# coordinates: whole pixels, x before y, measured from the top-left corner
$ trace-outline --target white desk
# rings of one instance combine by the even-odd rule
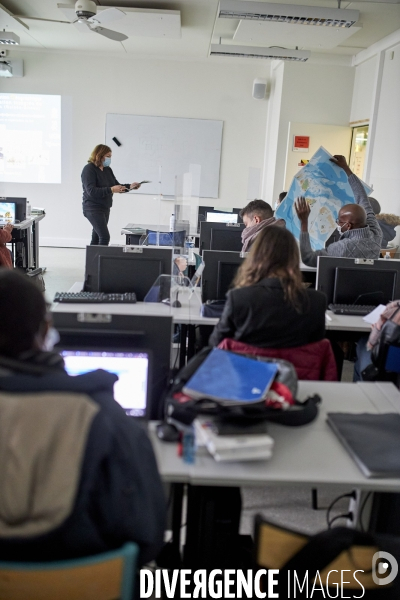
[[[203,486],[253,486],[296,485],[309,487],[349,485],[349,489],[371,490],[377,492],[400,492],[400,479],[369,479],[364,476],[326,422],[327,412],[378,413],[393,412],[400,413],[400,393],[392,383],[341,383],[300,381],[298,399],[303,399],[318,392],[322,399],[317,419],[308,425],[297,427],[290,427],[269,423],[268,432],[276,440],[272,459],[265,461],[226,463],[218,463],[209,455],[199,454],[194,465],[187,465],[177,456],[176,444],[161,442],[155,435],[155,425],[151,425],[150,434],[160,473],[164,481],[184,483]]]

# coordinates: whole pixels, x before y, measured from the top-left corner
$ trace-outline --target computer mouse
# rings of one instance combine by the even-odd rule
[[[167,442],[175,442],[179,440],[180,434],[179,430],[173,425],[165,422],[158,424],[156,429],[157,437],[161,440]]]

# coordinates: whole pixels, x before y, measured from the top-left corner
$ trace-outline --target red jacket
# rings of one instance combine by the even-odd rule
[[[292,363],[296,370],[299,380],[312,380],[337,381],[337,372],[336,363],[329,339],[327,339],[297,347],[276,349],[268,348],[260,348],[229,338],[225,338],[218,346],[218,348],[240,353],[284,359]]]
[[[5,244],[11,241],[12,237],[11,233],[4,229],[0,227],[0,266],[11,268],[13,267],[11,254]]]

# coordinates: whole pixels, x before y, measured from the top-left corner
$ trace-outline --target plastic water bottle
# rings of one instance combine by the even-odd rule
[[[391,257],[390,258],[390,253],[388,250],[385,254],[384,258],[386,259],[390,259]]]
[[[169,227],[170,232],[174,232],[175,230],[175,214],[173,213],[170,218],[170,222]]]
[[[195,461],[196,448],[195,445],[195,437],[193,425],[184,430],[182,443],[183,447],[182,457],[184,462],[188,464],[193,464]]]

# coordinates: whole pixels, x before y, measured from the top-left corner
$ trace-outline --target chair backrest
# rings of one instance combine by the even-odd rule
[[[299,380],[310,380],[337,381],[337,373],[336,364],[331,345],[329,339],[324,339],[320,341],[297,347],[276,349],[256,347],[230,338],[224,338],[218,347],[229,351],[267,357],[284,359],[292,363],[296,370]]]
[[[48,563],[18,563],[0,562],[0,598],[6,600],[132,600],[134,581],[138,551],[138,546],[133,543],[127,543],[120,549],[89,557]]]
[[[365,589],[364,598],[381,598],[385,600],[399,597],[390,593],[387,585],[380,585],[373,580],[373,557],[380,549],[370,535],[347,528],[338,527],[310,536],[286,529],[266,521],[258,515],[255,522],[255,562],[258,568],[279,570],[278,587],[279,597],[309,598],[317,572],[319,575],[321,583],[317,580],[316,586],[319,590],[322,582],[325,590],[330,589],[332,596],[324,595],[324,597],[336,597],[333,591],[343,589],[341,597],[361,597],[362,591],[361,583]],[[294,574],[295,572],[301,585],[307,573],[308,589],[294,591]],[[291,580],[290,594],[288,594],[288,580]],[[342,578],[342,571],[346,573]],[[350,591],[354,589],[354,596]]]

